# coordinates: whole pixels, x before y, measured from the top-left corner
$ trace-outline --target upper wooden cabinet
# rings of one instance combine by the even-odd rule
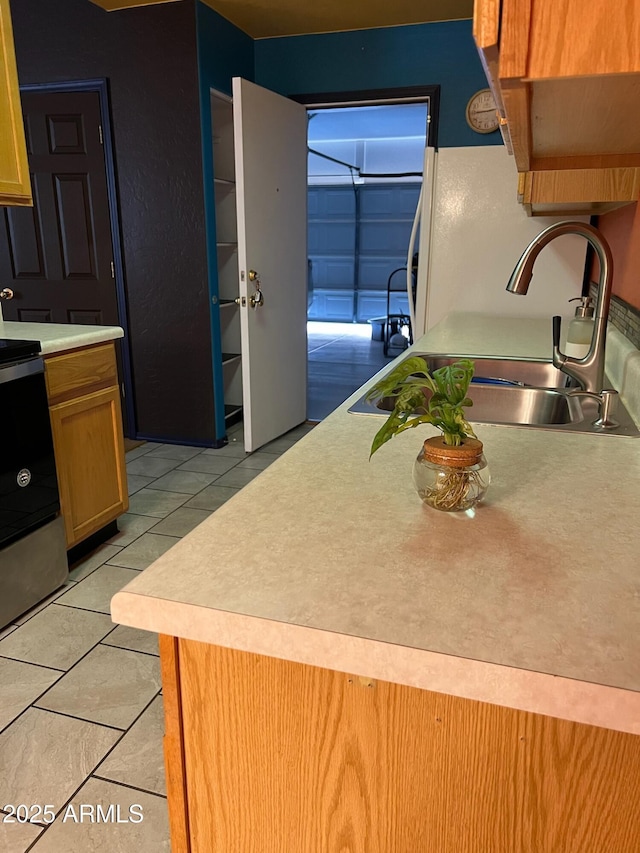
[[[476,0],[474,11],[474,37],[501,116],[503,134],[520,173],[519,196],[532,213],[599,213],[639,199],[640,190],[640,17],[636,0]]]
[[[0,205],[32,205],[31,189],[23,120],[20,99],[9,4],[9,0],[0,0]]]

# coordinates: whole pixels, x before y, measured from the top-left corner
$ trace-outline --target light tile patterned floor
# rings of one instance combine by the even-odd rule
[[[72,568],[69,582],[42,603],[0,631],[0,852],[14,853],[169,853],[162,747],[163,718],[157,635],[112,623],[108,613],[112,595],[202,521],[313,427],[306,423],[251,455],[245,455],[240,426],[230,430],[230,444],[219,450],[147,443],[127,453],[131,502],[129,512],[119,519],[119,533]],[[35,823],[11,822],[10,805],[51,807]],[[98,822],[100,814],[112,819]]]

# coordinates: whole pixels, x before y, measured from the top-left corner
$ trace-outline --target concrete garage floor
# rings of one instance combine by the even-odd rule
[[[371,340],[371,325],[362,324],[308,322],[308,378],[307,419],[313,421],[322,420],[372,376],[391,361],[383,355],[383,342]]]

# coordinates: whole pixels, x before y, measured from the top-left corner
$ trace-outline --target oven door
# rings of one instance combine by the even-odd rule
[[[7,545],[41,526],[56,515],[60,507],[43,363],[39,357],[0,366],[0,510],[0,547]]]

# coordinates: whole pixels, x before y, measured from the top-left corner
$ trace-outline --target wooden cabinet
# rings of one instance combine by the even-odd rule
[[[0,205],[32,205],[32,198],[24,128],[19,91],[12,29],[10,13],[9,0],[0,0]]]
[[[119,385],[117,375],[114,343],[108,343],[46,357],[45,369],[61,505],[68,549],[114,520],[128,508],[128,496]]]
[[[173,853],[227,853],[231,851],[342,853],[478,853],[482,851],[557,853],[608,851],[635,853],[640,849],[640,823],[637,816],[637,781],[640,770],[640,737],[405,686],[167,636],[160,638],[165,718],[165,762]]]
[[[519,197],[532,213],[601,213],[640,198],[640,22],[636,0],[591,0],[587,4],[581,0],[476,0],[474,10],[474,36],[501,118],[502,131],[520,174]]]

